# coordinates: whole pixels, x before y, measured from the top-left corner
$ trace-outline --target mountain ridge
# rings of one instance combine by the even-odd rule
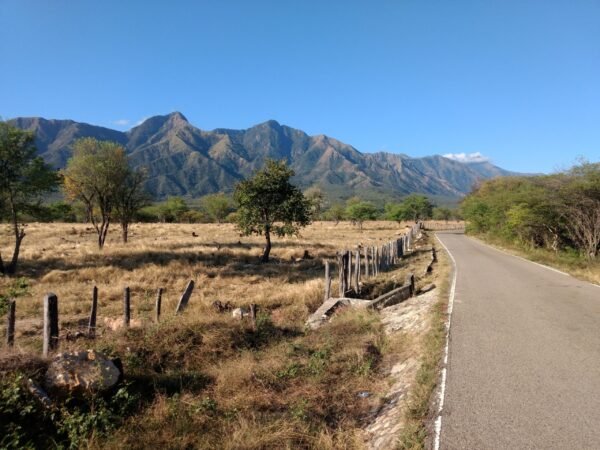
[[[71,154],[71,146],[76,139],[90,137],[115,141],[124,146],[134,167],[146,167],[148,171],[147,189],[157,200],[172,195],[196,197],[220,191],[229,192],[237,182],[249,176],[263,165],[266,158],[285,159],[295,172],[294,182],[304,189],[313,186],[319,186],[334,200],[341,200],[356,195],[369,199],[396,199],[411,193],[418,193],[450,199],[457,199],[469,192],[474,185],[484,179],[514,174],[486,162],[468,164],[437,155],[416,158],[387,152],[363,153],[348,144],[323,134],[311,136],[301,130],[269,120],[243,130],[219,128],[209,131],[194,127],[180,111],[164,115],[154,116],[125,132],[71,120],[46,119],[39,117],[20,117],[7,121],[15,126],[35,133],[38,153],[55,168],[63,168]]]

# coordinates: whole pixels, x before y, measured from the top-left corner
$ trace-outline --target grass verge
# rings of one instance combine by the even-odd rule
[[[575,251],[561,251],[556,253],[546,249],[536,248],[513,241],[509,241],[493,235],[487,234],[472,234],[470,235],[494,247],[529,260],[555,268],[568,273],[576,278],[591,282],[596,284],[600,284],[600,261],[590,261]]]
[[[414,450],[426,448],[429,439],[428,430],[428,424],[432,414],[432,407],[434,403],[432,397],[437,388],[440,375],[440,363],[446,339],[446,332],[447,310],[451,273],[452,269],[447,253],[438,251],[438,262],[436,268],[438,272],[439,294],[438,300],[431,310],[429,329],[424,337],[420,365],[415,382],[411,390],[405,413],[405,426],[401,433],[398,444],[398,449],[409,449]]]

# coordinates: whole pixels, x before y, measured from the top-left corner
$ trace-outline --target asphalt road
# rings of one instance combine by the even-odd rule
[[[573,278],[496,250],[462,234],[437,233],[456,261],[457,277],[450,334],[447,380],[442,418],[440,449],[600,449],[600,287]]]

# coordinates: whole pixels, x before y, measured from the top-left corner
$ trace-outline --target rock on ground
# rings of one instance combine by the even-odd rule
[[[121,374],[115,363],[102,354],[89,349],[88,351],[61,353],[55,356],[51,362],[45,375],[44,382],[45,388],[51,393],[57,395],[76,395],[89,392],[93,393],[106,391],[116,385],[120,378]]]

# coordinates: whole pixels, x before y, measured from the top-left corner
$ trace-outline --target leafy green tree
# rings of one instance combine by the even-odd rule
[[[158,207],[160,220],[163,222],[180,222],[184,221],[184,216],[190,209],[186,202],[183,198],[175,196],[176,197],[168,197],[167,200],[159,204]]]
[[[146,172],[142,170],[134,170],[129,168],[125,174],[125,176],[120,185],[115,192],[114,207],[115,205],[115,215],[121,225],[122,235],[122,242],[128,243],[128,236],[129,226],[140,209],[148,204],[149,200],[148,196],[144,189],[144,184],[146,180]]]
[[[335,222],[335,225],[346,218],[346,210],[344,206],[338,203],[336,203],[329,208],[324,215],[327,220],[331,220]]]
[[[293,170],[288,167],[284,161],[267,160],[264,167],[255,173],[253,177],[237,184],[234,193],[234,199],[238,207],[236,218],[238,226],[244,235],[256,234],[265,236],[266,244],[261,258],[261,262],[268,262],[271,249],[271,235],[284,236],[298,233],[300,228],[310,224],[310,204],[299,189],[291,184],[289,180],[294,174]]]
[[[308,199],[310,205],[310,209],[313,219],[320,219],[321,215],[326,204],[326,200],[324,192],[318,187],[311,187],[304,192],[304,196]]]
[[[232,205],[229,197],[222,193],[217,193],[204,196],[201,201],[203,208],[212,220],[221,224],[232,210]]]
[[[372,203],[355,198],[350,198],[348,202],[345,212],[346,217],[354,224],[358,225],[362,231],[364,221],[369,220],[376,220],[378,213],[377,209]]]
[[[76,141],[73,146],[73,155],[68,162],[66,168],[63,172],[64,178],[64,190],[68,199],[81,201],[86,205],[87,215],[97,232],[99,249],[103,248],[111,221],[115,218],[119,220],[123,229],[123,237],[126,241],[129,221],[133,215],[133,210],[137,210],[144,203],[142,187],[144,176],[142,172],[137,172],[130,169],[124,148],[119,143],[98,140],[93,138],[83,138]]]
[[[55,189],[59,181],[57,175],[40,157],[36,157],[36,151],[33,134],[20,130],[0,121],[0,216],[10,222],[14,239],[14,244],[12,257],[6,267],[0,253],[0,274],[12,274],[16,272],[19,254],[22,242],[25,236],[25,226],[20,220],[22,215],[36,210],[39,205],[40,197],[44,194]]]
[[[600,163],[581,162],[580,165],[576,166],[567,172],[568,182],[564,184],[561,190],[561,207],[565,222],[566,229],[569,236],[577,246],[584,252],[586,257],[591,260],[596,259],[600,251]]]
[[[451,218],[455,217],[453,212],[450,208],[444,207],[434,207],[432,213],[432,218],[435,220],[442,220],[448,222]]]

